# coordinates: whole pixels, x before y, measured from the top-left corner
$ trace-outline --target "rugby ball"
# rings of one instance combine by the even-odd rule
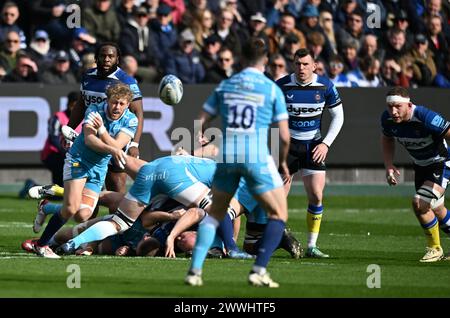
[[[173,106],[177,104],[181,101],[183,94],[183,85],[180,79],[174,75],[168,74],[161,79],[158,90],[160,99],[166,104]]]

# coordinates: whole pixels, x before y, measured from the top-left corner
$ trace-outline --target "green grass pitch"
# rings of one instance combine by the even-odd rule
[[[25,239],[35,236],[31,228],[36,209],[36,202],[31,200],[19,200],[11,196],[2,195],[0,199],[0,297],[294,297],[450,297],[450,261],[443,261],[424,265],[418,261],[424,255],[425,241],[423,233],[411,210],[409,197],[353,196],[331,196],[326,198],[324,215],[319,242],[320,249],[331,255],[331,259],[321,260],[305,259],[293,260],[286,251],[278,250],[273,256],[268,269],[274,279],[282,285],[279,289],[266,289],[250,287],[246,281],[252,262],[235,260],[207,260],[204,269],[204,287],[194,288],[182,284],[189,263],[188,259],[137,258],[133,257],[126,258],[94,256],[88,257],[66,257],[62,260],[51,260],[39,258],[20,249],[20,243]],[[306,201],[304,196],[294,196],[289,199],[290,218],[289,226],[304,244],[306,237],[305,211]],[[68,289],[66,282],[70,274],[66,268],[71,264],[78,264],[81,270],[81,288]],[[367,272],[370,264],[380,265],[380,288],[368,288],[367,281],[372,272]],[[450,248],[450,239],[441,234],[444,249],[447,253]],[[244,236],[241,231],[240,242]]]

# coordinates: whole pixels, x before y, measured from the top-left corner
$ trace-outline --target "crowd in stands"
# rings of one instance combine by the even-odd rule
[[[450,0],[174,0],[5,0],[0,0],[0,82],[40,82],[50,84],[72,84],[78,82],[82,73],[95,65],[94,53],[97,44],[107,41],[118,42],[122,52],[121,67],[141,83],[157,83],[164,74],[173,73],[186,84],[217,83],[241,69],[241,46],[252,37],[262,37],[268,45],[271,58],[266,73],[275,80],[293,71],[292,60],[296,50],[307,47],[312,51],[317,63],[317,74],[328,76],[338,87],[374,87],[399,85],[405,87],[432,86],[450,88]],[[72,27],[77,16],[74,4],[80,6],[81,26]]]

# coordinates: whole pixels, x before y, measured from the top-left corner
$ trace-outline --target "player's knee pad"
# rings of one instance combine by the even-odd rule
[[[200,207],[198,208],[204,209],[212,203],[212,194],[210,190],[201,200],[198,206]]]
[[[84,209],[85,209],[89,210],[91,214],[92,214],[97,204],[98,200],[98,195],[96,195],[96,196],[83,193],[81,203],[78,212]]]
[[[443,203],[443,201],[444,195],[442,194],[437,190],[432,187],[426,185],[422,185],[416,192],[415,197],[416,199],[420,200],[429,204],[431,208],[433,208],[438,206]]]
[[[134,223],[136,221],[130,218],[124,213],[119,209],[111,216],[110,220],[114,221],[115,223],[119,225],[120,229],[119,228],[118,234],[120,234],[124,232],[130,228]]]

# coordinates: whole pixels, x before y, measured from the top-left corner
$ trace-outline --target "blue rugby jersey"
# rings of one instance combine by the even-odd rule
[[[119,68],[114,72],[109,75],[105,78],[102,78],[97,75],[97,68],[92,68],[94,69],[90,69],[83,74],[81,81],[80,90],[85,106],[88,107],[93,104],[99,104],[104,101],[106,101],[106,88],[114,84],[121,83],[128,84],[133,94],[133,101],[137,100],[142,98],[142,94],[137,83],[135,79]]]
[[[222,131],[224,136],[223,149],[224,162],[233,162],[246,163],[258,161],[265,162],[269,153],[267,143],[269,126],[273,123],[288,119],[284,98],[278,86],[261,72],[254,68],[247,68],[242,71],[223,81],[209,97],[202,109],[213,116],[220,115],[222,122]]]
[[[312,82],[306,85],[299,84],[296,79],[295,73],[293,73],[275,81],[283,92],[287,106],[287,110],[289,115],[289,125],[291,137],[297,140],[308,142],[320,140],[322,138],[321,133],[321,124],[323,111],[326,107],[331,108],[338,106],[342,104],[340,96],[334,84],[328,78],[314,74]]]
[[[86,110],[85,117],[85,121],[87,120],[90,113],[96,111],[101,115],[105,127],[108,132],[114,139],[119,132],[123,132],[133,138],[137,128],[138,120],[136,116],[128,109],[126,109],[120,118],[113,121],[107,115],[107,103],[106,101],[99,104],[93,104]],[[103,166],[107,167],[108,162],[112,156],[108,153],[100,153],[93,150],[86,146],[84,133],[83,130],[75,140],[73,145],[69,151],[70,155],[75,159],[79,158],[85,164],[96,166]]]
[[[450,122],[445,119],[439,114],[425,107],[413,105],[413,116],[409,121],[400,123],[395,123],[392,119],[388,111],[384,111],[381,117],[381,121],[382,131],[385,136],[394,138],[405,147],[414,163],[420,166],[426,166],[431,164],[448,160],[449,156],[447,144],[444,137],[450,126]]]

